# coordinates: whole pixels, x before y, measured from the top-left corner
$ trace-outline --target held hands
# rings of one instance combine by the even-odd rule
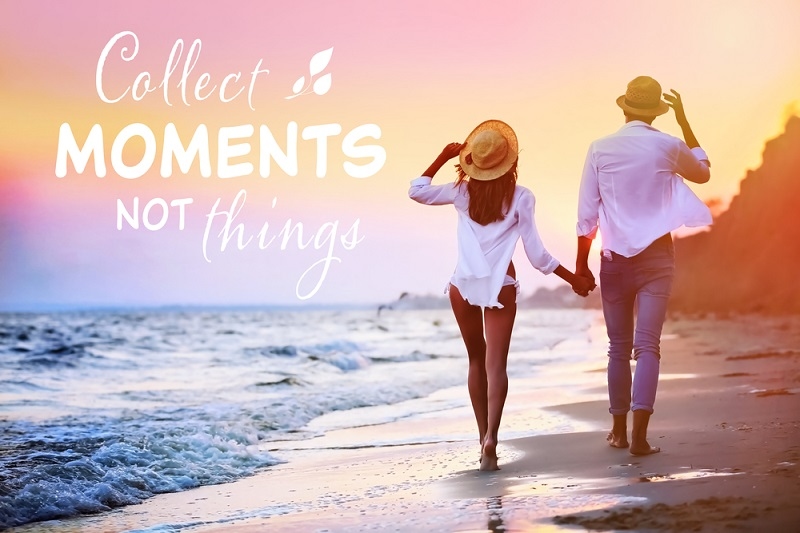
[[[669,91],[673,94],[663,93],[663,96],[667,103],[674,111],[677,122],[681,125],[688,123],[680,94],[673,89]]]
[[[574,292],[582,297],[586,297],[590,292],[596,288],[596,285],[594,277],[588,266],[577,266],[575,273],[574,278],[571,284]]]
[[[580,264],[576,266],[575,275],[580,277],[589,278],[593,284],[595,281],[594,275],[586,264]]]
[[[593,279],[586,277],[576,275],[573,280],[571,284],[573,291],[580,296],[587,297],[589,293],[597,287]]]
[[[578,276],[577,269],[575,275],[570,271],[561,265],[558,265],[554,272],[558,276],[571,285],[574,292],[579,295],[585,297],[596,287],[593,276],[586,266],[585,270],[589,274],[579,275]]]

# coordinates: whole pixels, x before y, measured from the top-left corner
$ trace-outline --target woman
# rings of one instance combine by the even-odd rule
[[[463,143],[448,144],[421,177],[412,181],[409,196],[417,202],[430,205],[453,204],[458,214],[458,261],[448,287],[451,305],[467,349],[469,360],[468,388],[478,427],[481,452],[480,470],[498,470],[497,455],[498,431],[508,387],[506,365],[519,288],[512,259],[517,241],[521,236],[527,257],[533,266],[544,274],[554,273],[568,282],[576,293],[585,296],[594,288],[593,280],[577,276],[559,264],[546,250],[537,232],[533,216],[535,200],[530,190],[517,184],[517,138],[510,126],[499,120],[489,120],[478,125]],[[455,156],[459,156],[456,182],[442,185],[431,185],[432,178],[443,165]]]

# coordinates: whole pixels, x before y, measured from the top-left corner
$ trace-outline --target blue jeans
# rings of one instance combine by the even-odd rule
[[[659,373],[660,357],[660,338],[674,274],[674,250],[671,236],[667,234],[653,242],[650,246],[635,256],[628,258],[612,252],[605,252],[601,259],[600,281],[603,309],[609,341],[607,376],[610,405],[609,412],[613,415],[625,414],[632,409],[653,412]],[[637,363],[632,381],[630,362],[632,353]]]

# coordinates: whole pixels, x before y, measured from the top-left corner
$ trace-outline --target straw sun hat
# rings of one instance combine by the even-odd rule
[[[469,134],[459,155],[459,160],[462,170],[472,179],[483,181],[488,181],[496,179],[504,175],[512,168],[518,157],[518,144],[516,135],[510,125],[498,120],[489,120],[480,124]]]
[[[652,117],[658,116],[665,113],[669,110],[669,106],[661,98],[662,90],[660,84],[654,79],[648,76],[639,76],[629,83],[625,94],[618,97],[616,101],[617,105],[629,114],[637,116]]]

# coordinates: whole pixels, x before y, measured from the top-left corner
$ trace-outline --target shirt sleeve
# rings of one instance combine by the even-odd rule
[[[594,239],[597,233],[601,200],[597,170],[593,157],[593,151],[591,146],[586,157],[579,190],[578,209],[578,221],[576,227],[577,235]]]
[[[675,160],[675,172],[690,181],[697,183],[704,183],[708,181],[710,177],[710,163],[707,155],[701,147],[689,148],[681,139],[677,139],[677,152]]]
[[[440,185],[431,185],[432,177],[422,176],[411,181],[411,185],[408,193],[410,198],[420,203],[430,205],[439,205],[452,204],[457,196],[458,188],[453,182]]]
[[[535,199],[533,195],[529,190],[525,190],[518,201],[517,214],[519,222],[519,229],[525,252],[532,266],[544,274],[550,274],[559,266],[559,262],[554,258],[550,254],[546,249],[538,233],[535,223],[534,215],[535,207]]]

